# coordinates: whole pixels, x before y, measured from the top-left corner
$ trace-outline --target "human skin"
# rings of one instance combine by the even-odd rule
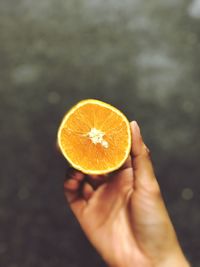
[[[142,267],[190,267],[181,249],[174,229],[165,206],[153,168],[149,151],[143,141],[138,123],[131,121],[132,141],[132,145],[131,154],[124,165],[117,171],[108,176],[87,176],[79,171],[73,170],[69,171],[64,186],[65,196],[70,207],[80,224],[88,239],[105,261],[109,267],[131,267],[135,266]]]

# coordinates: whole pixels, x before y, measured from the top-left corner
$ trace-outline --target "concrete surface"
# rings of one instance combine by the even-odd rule
[[[128,0],[109,0],[105,1],[95,0],[42,0],[38,1],[28,0],[2,0],[0,4],[0,119],[1,126],[0,139],[0,157],[1,161],[0,176],[0,266],[5,267],[83,267],[94,266],[99,267],[106,266],[87,241],[66,204],[63,195],[63,182],[67,163],[55,150],[56,131],[63,115],[71,106],[81,99],[88,98],[98,98],[116,106],[124,112],[130,120],[135,119],[140,123],[146,142],[151,149],[159,182],[171,216],[186,255],[195,267],[200,267],[200,234],[199,230],[200,220],[200,196],[199,192],[200,156],[200,107],[199,103],[200,95],[200,1],[176,0],[160,1]]]

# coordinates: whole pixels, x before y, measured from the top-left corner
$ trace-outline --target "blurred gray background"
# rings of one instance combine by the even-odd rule
[[[123,111],[130,120],[135,119],[141,126],[146,142],[151,150],[159,182],[169,211],[185,253],[193,266],[200,267],[200,210],[200,176],[200,144],[199,140],[200,130],[200,0],[157,0],[151,1],[133,0],[0,0],[0,167],[0,266],[5,267],[84,267],[92,266],[103,267],[104,263],[89,244],[65,202],[63,195],[63,182],[67,164],[63,157],[56,152],[55,145],[57,128],[65,112],[80,99],[95,98],[111,103]]]

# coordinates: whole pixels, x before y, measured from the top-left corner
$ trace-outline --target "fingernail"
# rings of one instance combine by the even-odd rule
[[[141,133],[140,128],[137,122],[135,121],[133,121],[132,124],[134,133],[138,135],[139,136],[141,136]]]

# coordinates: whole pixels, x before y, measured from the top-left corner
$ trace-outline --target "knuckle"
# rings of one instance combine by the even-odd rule
[[[144,156],[150,159],[151,157],[151,153],[149,148],[144,144],[143,152]]]
[[[161,194],[159,185],[155,177],[153,180],[149,180],[147,183],[147,181],[143,184],[143,188],[146,193],[150,196],[156,196],[154,197],[158,196],[158,198]]]
[[[161,193],[160,188],[156,180],[154,181],[153,181],[149,184],[148,189],[147,189],[149,193],[153,196],[160,198],[161,197]]]

